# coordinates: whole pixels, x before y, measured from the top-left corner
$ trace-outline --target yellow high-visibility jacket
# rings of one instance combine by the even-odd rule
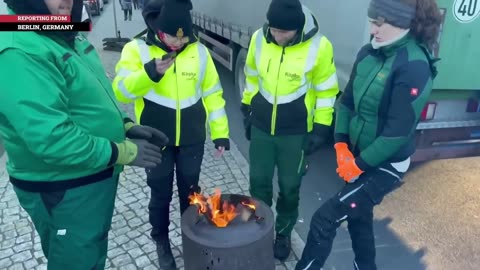
[[[249,48],[245,65],[246,85],[242,100],[243,105],[250,106],[252,124],[258,128],[272,135],[288,135],[303,134],[312,131],[314,123],[329,127],[332,123],[335,99],[339,91],[331,43],[327,38],[318,32],[317,22],[312,13],[304,6],[304,12],[306,19],[304,29],[291,44],[283,47],[276,44],[267,25],[255,32],[252,37]]]
[[[144,65],[155,59],[159,59],[168,52],[158,46],[147,44],[144,40],[136,39],[125,45],[122,51],[121,58],[116,66],[116,76],[113,82],[113,88],[117,99],[124,103],[134,102],[136,119],[138,123],[154,127],[164,132],[170,139],[169,144],[176,146],[204,142],[209,127],[212,140],[229,138],[228,120],[225,110],[225,101],[222,96],[223,90],[213,61],[206,47],[197,41],[190,43],[178,54],[174,63],[162,76],[158,76],[159,81],[155,82],[148,74]]]

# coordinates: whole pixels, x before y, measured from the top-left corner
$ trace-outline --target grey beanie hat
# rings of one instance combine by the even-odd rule
[[[410,28],[412,20],[415,18],[416,12],[416,6],[411,6],[401,1],[397,0],[371,0],[368,10],[368,17],[374,19],[382,19],[386,22],[394,26],[404,29]]]

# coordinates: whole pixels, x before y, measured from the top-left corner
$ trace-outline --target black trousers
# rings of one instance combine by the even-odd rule
[[[343,221],[347,221],[353,249],[355,256],[354,267],[358,270],[376,270],[375,258],[376,254],[374,238],[373,223],[373,207],[381,203],[385,195],[389,193],[399,186],[404,173],[399,172],[391,164],[387,164],[363,174],[354,183],[346,184],[339,193],[323,204],[314,214],[312,218],[306,244],[303,252],[302,257],[296,266],[295,270],[319,270],[323,266],[331,251],[333,241],[336,235],[336,231]]]
[[[151,237],[157,242],[168,238],[169,227],[170,221],[169,216],[171,199],[172,201],[173,191],[174,173],[176,176],[181,215],[189,206],[188,196],[194,191],[199,192],[198,185],[202,161],[204,153],[204,143],[198,144],[177,147],[171,146],[167,146],[162,153],[162,163],[154,169],[147,169],[147,183],[151,190],[151,198],[149,204],[149,220],[152,226]]]

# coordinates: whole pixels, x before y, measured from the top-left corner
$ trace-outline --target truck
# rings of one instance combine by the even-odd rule
[[[415,134],[417,150],[412,157],[413,163],[437,159],[467,157],[480,155],[480,62],[480,48],[480,0],[436,0],[442,16],[441,32],[433,51],[433,56],[440,59],[437,63],[438,75],[434,81],[433,90],[426,105],[423,110]],[[266,13],[271,0],[192,0],[193,7],[192,17],[196,34],[199,39],[208,49],[215,60],[232,72],[235,82],[236,96],[241,99],[245,84],[244,66],[251,35],[266,22]],[[330,40],[333,46],[340,90],[342,92],[348,80],[357,53],[361,47],[370,42],[370,27],[367,15],[369,0],[300,0],[314,14],[319,24],[320,32]]]

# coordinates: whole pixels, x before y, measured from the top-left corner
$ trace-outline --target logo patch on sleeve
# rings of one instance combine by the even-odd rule
[[[418,88],[411,88],[410,92],[411,96],[417,96],[418,94]]]

